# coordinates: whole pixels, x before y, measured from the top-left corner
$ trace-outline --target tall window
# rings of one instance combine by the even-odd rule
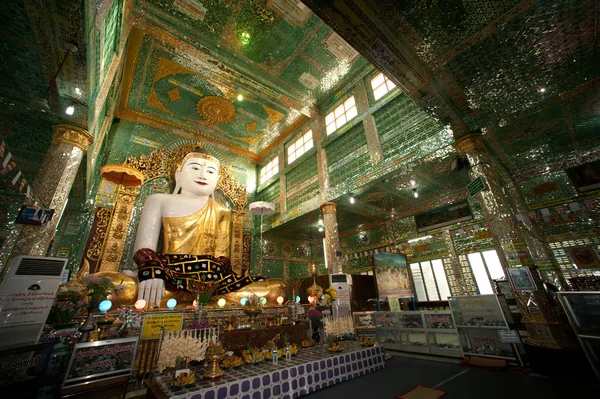
[[[477,285],[479,290],[479,294],[494,294],[495,292],[492,285],[492,280],[494,280],[505,277],[499,258],[495,250],[489,250],[487,251],[471,253],[467,255],[468,261],[471,267]]]
[[[371,84],[373,92],[374,97],[375,101],[379,99],[396,87],[397,86],[382,73],[379,73],[371,80]]]
[[[435,260],[416,263],[411,263],[410,267],[417,297],[417,301],[431,301],[446,300],[451,294],[450,290],[444,269],[442,259],[435,259]]]
[[[326,129],[327,135],[329,135],[342,126],[357,115],[357,110],[355,102],[354,96],[352,96],[339,106],[333,111],[327,115],[325,119]]]
[[[293,143],[287,148],[287,153],[288,165],[293,162],[306,152],[313,147],[313,143],[312,130],[308,130],[305,134]]]
[[[260,170],[260,184],[264,183],[265,182],[278,173],[279,169],[278,164],[278,157],[276,156]]]

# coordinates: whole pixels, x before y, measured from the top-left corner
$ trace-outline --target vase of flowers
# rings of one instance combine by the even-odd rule
[[[48,324],[52,325],[54,330],[60,330],[75,327],[77,323],[73,318],[80,313],[81,310],[86,306],[86,302],[82,300],[80,296],[74,292],[70,291],[54,301],[48,319]]]
[[[311,322],[312,330],[313,330],[311,338],[318,344],[320,341],[321,336],[320,335],[321,320],[323,316],[322,312],[317,309],[311,309],[307,314],[307,316]]]
[[[318,299],[317,303],[317,307],[321,309],[331,309],[337,297],[337,293],[336,289],[332,286],[331,286],[324,290],[322,296]]]
[[[101,301],[113,295],[117,297],[119,292],[125,287],[121,284],[115,286],[109,278],[94,274],[89,274],[83,277],[82,281],[85,285],[83,289],[83,294],[87,299],[87,305],[88,315],[84,323],[79,330],[82,334],[80,338],[80,342],[87,342],[90,336],[90,332],[94,329],[94,324],[93,315],[96,312]]]
[[[201,279],[194,279],[190,280],[190,284],[192,291],[195,295],[196,299],[195,314],[195,319],[199,321],[203,321],[207,320],[207,313],[206,306],[209,300],[218,286],[218,282],[207,281],[203,278]]]

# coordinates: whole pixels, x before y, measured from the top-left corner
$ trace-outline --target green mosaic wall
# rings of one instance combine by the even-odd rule
[[[289,277],[292,279],[301,279],[309,277],[309,268],[310,262],[295,262],[291,261],[289,264]]]
[[[370,256],[366,257],[358,257],[352,258],[346,263],[348,264],[350,273],[359,273],[372,270],[372,260]]]
[[[275,260],[263,259],[262,274],[265,277],[279,278],[282,279],[284,278],[284,260]]]
[[[287,196],[286,201],[286,208],[288,211],[305,202],[318,196],[319,190],[317,156],[315,154],[304,160],[298,160],[299,164],[286,174],[286,192]]]
[[[326,149],[327,162],[329,171],[329,186],[328,199],[333,199],[342,194],[347,193],[347,185],[370,169],[371,165],[371,160],[367,148],[367,143],[363,125],[362,123],[358,123],[329,145]]]
[[[107,72],[116,50],[117,45],[116,41],[119,36],[122,16],[121,15],[121,1],[113,1],[111,6],[104,21],[103,57],[104,56],[103,62],[105,74]]]
[[[441,124],[425,114],[411,99],[402,94],[373,114],[378,131],[384,159],[388,160],[404,156],[412,152],[420,158],[446,145],[450,145],[452,141],[448,133],[443,133],[444,128]]]

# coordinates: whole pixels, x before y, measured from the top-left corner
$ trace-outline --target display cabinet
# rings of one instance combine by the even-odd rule
[[[513,323],[504,296],[500,295],[479,295],[475,296],[460,296],[448,298],[454,319],[456,328],[464,354],[471,354],[481,356],[500,358],[510,360],[516,360],[522,365],[519,349],[515,346],[515,341],[506,342],[505,335],[499,332],[510,332],[509,323]],[[515,334],[517,341],[519,336]]]
[[[375,326],[377,340],[384,348],[419,353],[429,353],[446,356],[459,357],[463,355],[454,320],[451,311],[403,311],[401,312],[363,312],[354,314],[355,328],[357,336],[368,334],[373,328],[371,324]]]
[[[371,312],[354,312],[353,316],[355,331],[356,336],[359,341],[365,338],[373,339],[377,339],[377,331],[375,321],[375,311]]]
[[[600,380],[600,292],[596,291],[571,291],[569,292],[559,292],[558,297],[560,302],[563,307],[571,325],[578,338],[587,357],[594,371]]]

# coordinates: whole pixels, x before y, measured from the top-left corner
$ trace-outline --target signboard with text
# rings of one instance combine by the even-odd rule
[[[507,328],[507,324],[500,306],[495,295],[479,295],[477,296],[471,296],[449,297],[448,299],[457,326],[474,327],[502,327]]]
[[[75,345],[71,359],[63,385],[65,387],[69,387],[104,380],[126,376],[130,374],[134,365],[136,351],[138,342],[138,338],[125,338],[119,339],[93,342],[79,343]]]
[[[164,325],[164,331],[172,330],[173,331],[178,331],[182,329],[183,321],[183,313],[178,313],[173,312],[169,313],[162,313],[146,314],[144,320],[142,330],[141,339],[145,340],[150,339],[157,339],[160,337],[161,329]]]
[[[485,184],[481,176],[479,176],[474,180],[467,185],[467,189],[470,196],[474,196],[481,191],[485,190]]]

